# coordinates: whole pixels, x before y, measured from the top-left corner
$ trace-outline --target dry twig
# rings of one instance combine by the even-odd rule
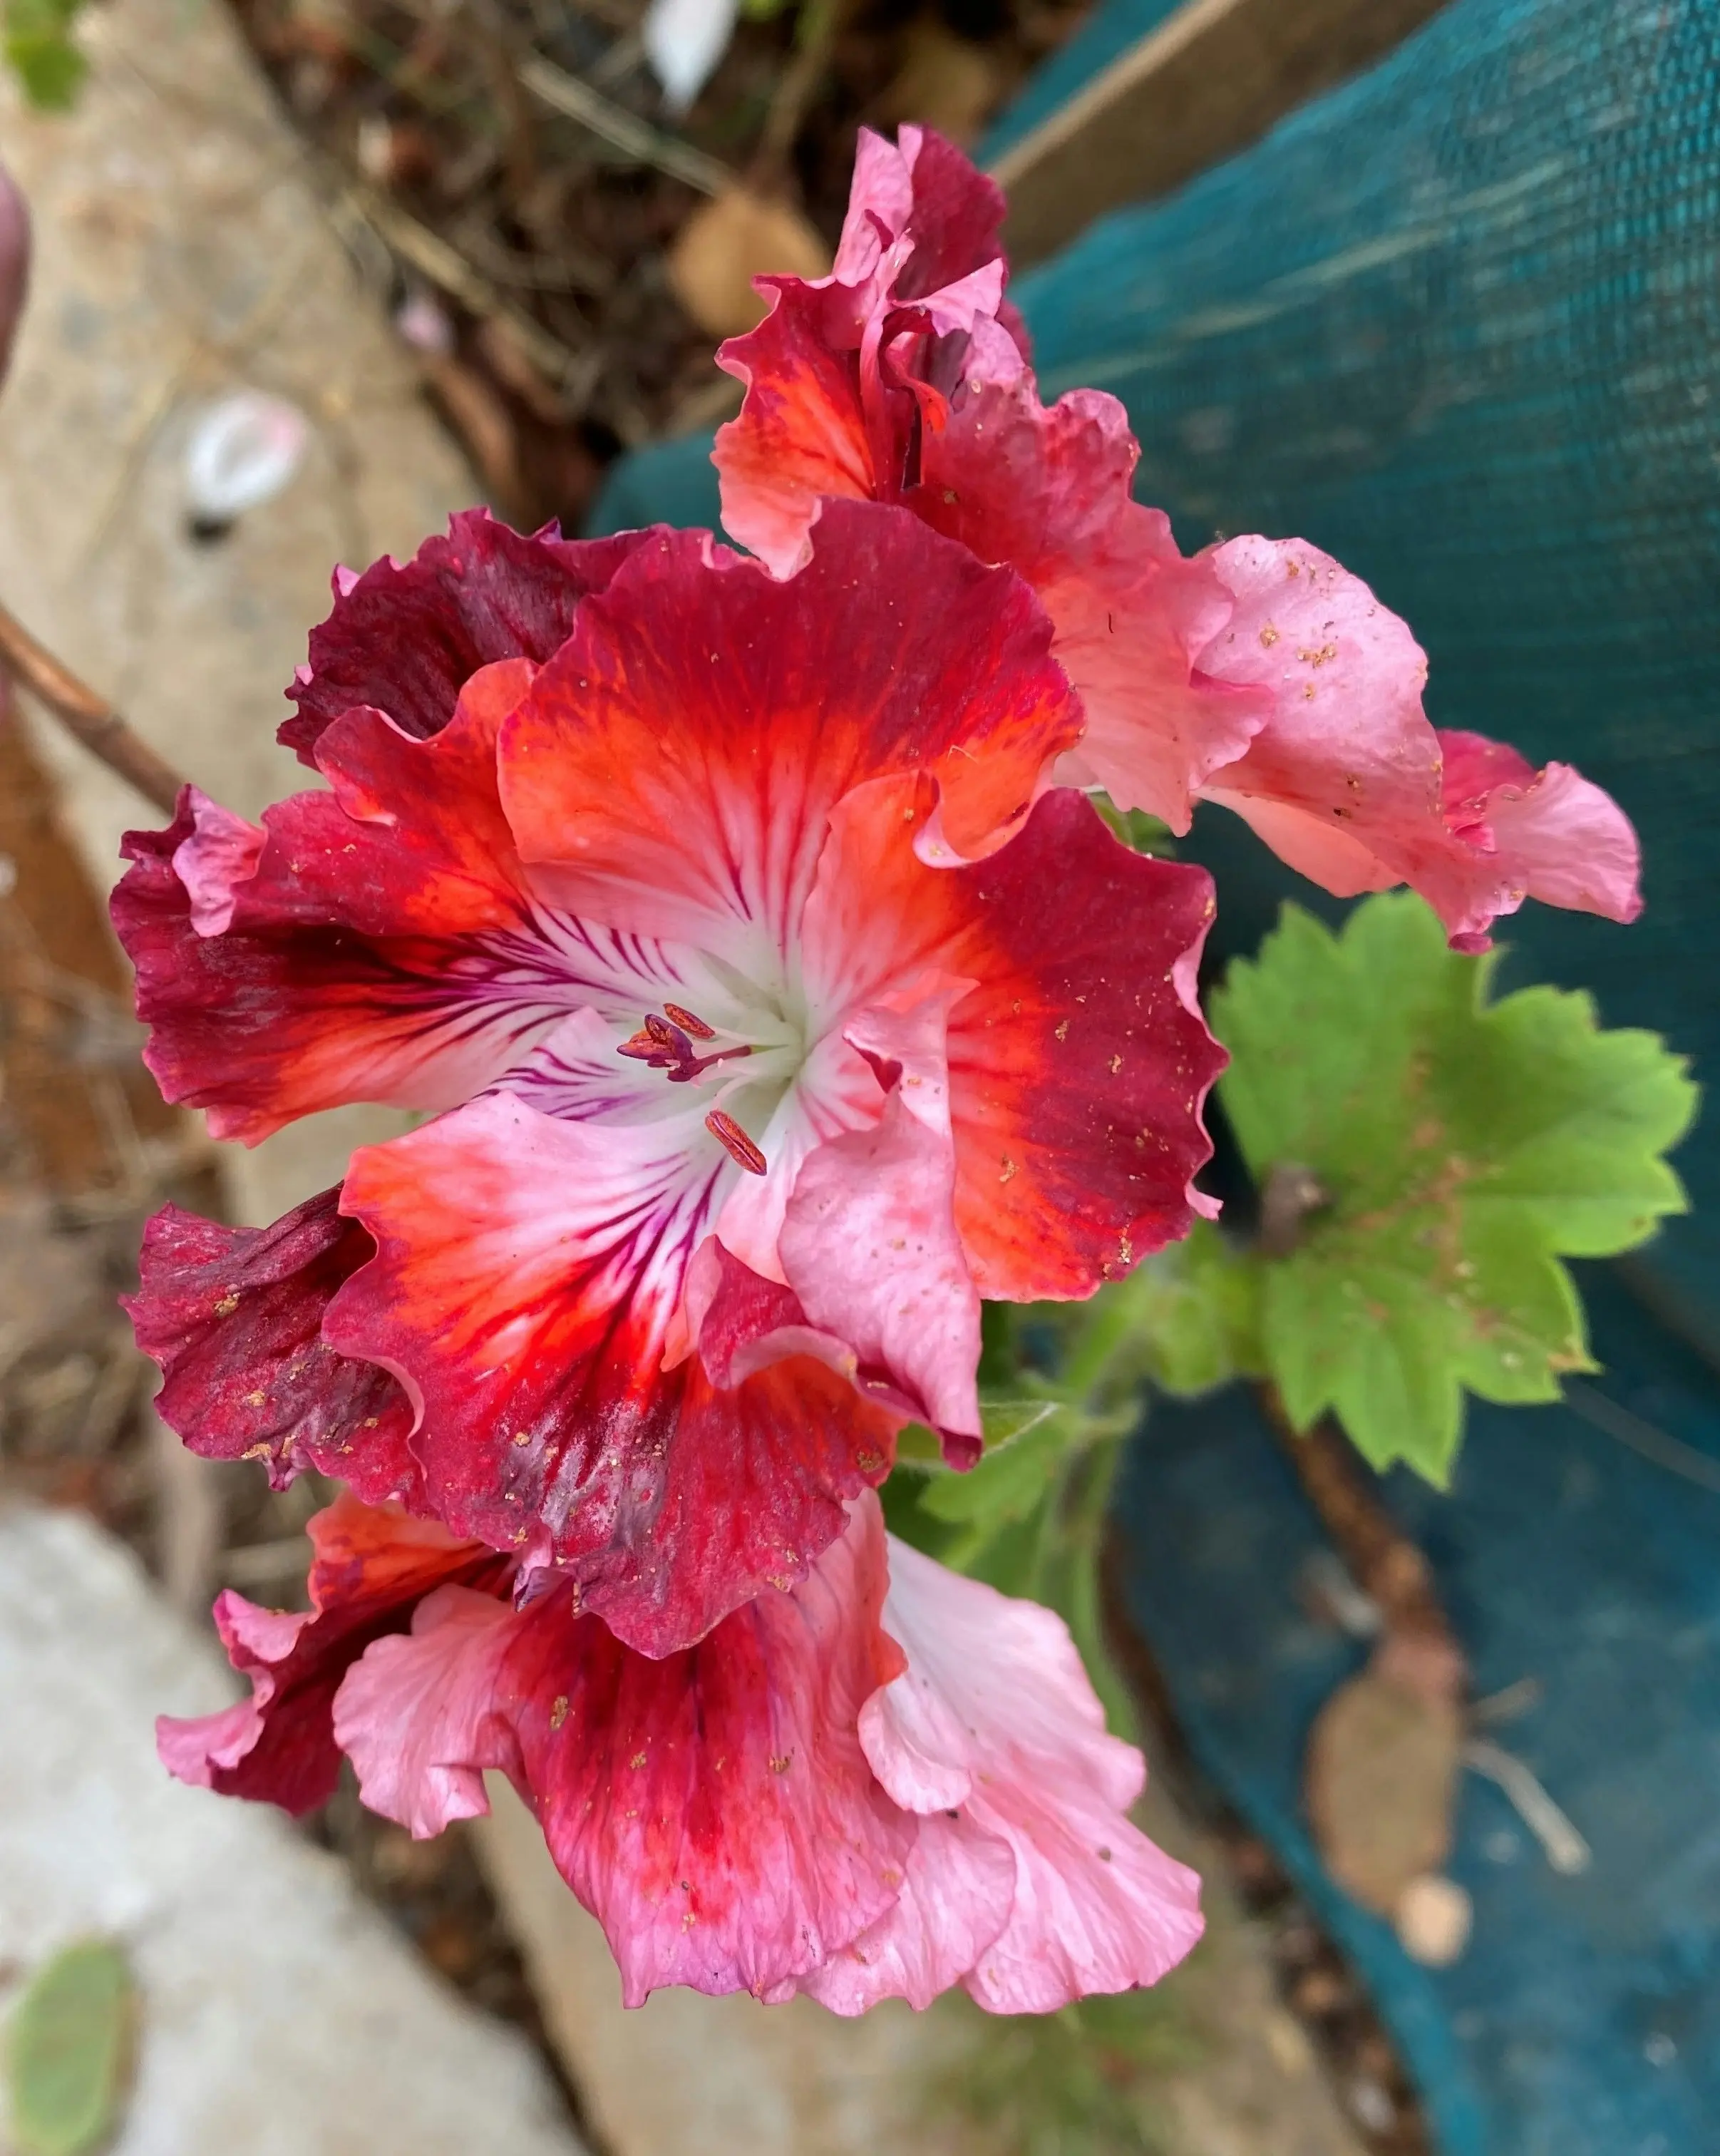
[[[171,767],[102,698],[38,643],[5,608],[0,604],[0,665],[23,685],[82,745],[164,814],[173,815],[182,781]]]
[[[655,168],[709,196],[717,197],[735,183],[735,175],[720,162],[676,137],[660,131],[541,55],[533,54],[520,62],[520,80],[526,89],[548,107],[574,121],[636,162]]]

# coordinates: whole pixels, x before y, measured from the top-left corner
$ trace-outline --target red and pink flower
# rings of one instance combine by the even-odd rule
[[[1629,921],[1639,910],[1637,842],[1610,797],[1562,764],[1536,772],[1509,749],[1434,729],[1421,706],[1426,660],[1405,626],[1356,578],[1303,542],[1242,537],[1183,558],[1165,516],[1130,497],[1138,450],[1122,406],[1102,392],[1074,390],[1048,410],[1040,403],[1018,320],[1002,301],[1001,193],[936,136],[904,127],[897,148],[863,133],[847,220],[832,274],[822,281],[762,278],[772,310],[758,328],[723,346],[719,362],[748,386],[740,413],[716,439],[726,528],[785,576],[806,557],[816,523],[841,499],[900,502],[988,562],[1009,563],[1034,588],[1056,627],[1053,649],[1083,700],[1086,731],[1058,773],[1185,832],[1196,800],[1223,802],[1298,871],[1343,896],[1409,882],[1431,903],[1461,948],[1485,947],[1490,923],[1531,896]],[[1469,776],[1486,759],[1494,765],[1481,796]]]
[[[315,1110],[370,1099],[431,1112],[422,1128],[356,1154],[343,1184],[267,1230],[227,1231],[168,1212],[151,1229],[136,1322],[166,1373],[162,1409],[197,1450],[324,1468],[569,1578],[628,1645],[658,1655],[686,1646],[762,1587],[798,1579],[841,1530],[847,1502],[887,1474],[903,1419],[933,1424],[959,1463],[977,1455],[980,1299],[1083,1296],[1187,1228],[1204,1095],[1222,1060],[1198,1016],[1193,974],[1213,904],[1204,872],[1134,855],[1045,769],[1078,738],[1082,717],[1031,591],[898,508],[841,502],[824,512],[809,560],[786,582],[694,533],[653,532],[582,547],[464,518],[414,562],[342,583],[288,732],[330,782],[246,824],[192,792],[167,832],[133,835],[115,907],[163,1091],[248,1142]]]
[[[1110,1736],[1066,1628],[1052,1614],[955,1575],[885,1536],[877,1499],[867,1491],[809,1575],[788,1592],[769,1588],[694,1645],[654,1661],[621,1644],[564,1579],[519,1601],[512,1562],[401,1514],[345,1497],[312,1522],[311,1613],[279,1616],[224,1594],[218,1614],[235,1663],[252,1677],[253,1697],[220,1715],[160,1726],[162,1757],[180,1778],[305,1810],[329,1794],[342,1751],[354,1762],[366,1803],[422,1836],[488,1809],[483,1773],[505,1772],[537,1814],[558,1869],[608,1933],[628,2005],[669,1983],[779,2000],[803,1991],[850,2015],[890,1996],[922,2006],[956,1983],[996,2012],[1039,2011],[1158,1979],[1200,1933],[1195,1877],[1154,1847],[1125,1816],[1144,1779],[1140,1754]]]

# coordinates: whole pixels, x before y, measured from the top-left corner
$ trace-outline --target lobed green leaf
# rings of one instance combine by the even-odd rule
[[[1452,953],[1433,914],[1411,894],[1368,900],[1336,935],[1293,906],[1252,962],[1237,962],[1210,1004],[1213,1026],[1233,1055],[1220,1092],[1252,1172],[1262,1184],[1279,1163],[1311,1170],[1331,1202],[1305,1221],[1295,1250],[1262,1266],[1259,1331],[1262,1358],[1298,1429],[1331,1410],[1376,1466],[1401,1459],[1443,1482],[1461,1439],[1465,1393],[1504,1403],[1554,1399],[1564,1372],[1590,1368],[1580,1304],[1561,1258],[1611,1255],[1641,1242],[1685,1198],[1663,1155],[1688,1128],[1697,1098],[1682,1061],[1647,1032],[1601,1029],[1589,997],[1538,986],[1488,1002],[1495,957]]]

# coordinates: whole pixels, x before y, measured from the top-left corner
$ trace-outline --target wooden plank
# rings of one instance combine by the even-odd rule
[[[1186,3],[999,159],[991,169],[1011,201],[1004,241],[1017,268],[1047,257],[1108,211],[1165,193],[1264,135],[1277,121],[1312,96],[1384,55],[1437,11],[1446,0],[1186,0]]]

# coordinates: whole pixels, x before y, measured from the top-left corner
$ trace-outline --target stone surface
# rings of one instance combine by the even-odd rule
[[[210,1645],[161,1605],[128,1553],[79,1516],[21,1507],[0,1515],[0,1969],[12,1983],[62,1943],[90,1933],[119,1938],[129,1951],[142,1997],[136,2077],[113,2156],[578,2156],[540,2064],[520,2038],[467,2010],[356,1895],[339,1863],[312,1849],[274,1812],[171,1783],[154,1757],[154,1712],[208,1711],[232,1697],[231,1679]]]
[[[0,67],[0,135],[8,166],[30,201],[36,236],[32,289],[0,414],[0,594],[14,613],[105,696],[185,775],[246,814],[310,778],[273,738],[310,625],[327,613],[331,566],[411,550],[479,488],[418,397],[410,361],[361,282],[311,185],[304,154],[217,0],[129,0],[79,23],[94,65],[69,116],[30,112]],[[244,386],[290,398],[312,422],[307,456],[283,494],[239,519],[225,539],[201,544],[187,531],[182,463],[192,424],[213,398]],[[83,752],[45,726],[39,737],[64,783],[67,810],[104,887],[118,874],[118,834],[161,818]],[[332,1139],[311,1125],[233,1163],[235,1195],[246,1218],[270,1217],[305,1180],[304,1163],[397,1127],[362,1111],[338,1111]]]

